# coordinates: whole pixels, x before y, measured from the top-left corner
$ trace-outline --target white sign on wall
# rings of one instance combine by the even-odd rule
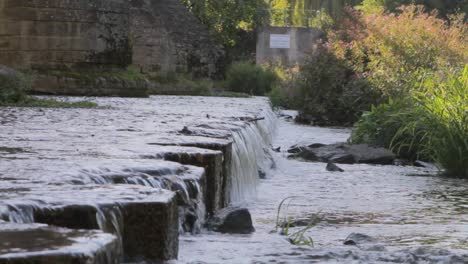
[[[278,48],[289,49],[290,47],[290,35],[288,34],[270,34],[270,48]]]

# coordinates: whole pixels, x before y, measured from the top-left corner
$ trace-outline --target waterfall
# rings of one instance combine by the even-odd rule
[[[178,199],[184,204],[179,204],[179,229],[181,233],[187,232],[196,233],[200,232],[203,223],[206,215],[206,207],[203,198],[203,192],[199,182],[201,180],[195,176],[183,177],[176,175],[178,173],[177,169],[167,170],[163,172],[157,168],[153,169],[147,167],[143,168],[138,168],[128,169],[124,172],[118,171],[110,171],[106,168],[104,171],[96,170],[83,170],[81,176],[89,179],[84,181],[90,181],[96,184],[126,184],[141,185],[154,188],[170,190],[177,193]],[[159,175],[167,172],[169,175]]]
[[[257,190],[256,189],[259,182],[259,171],[267,172],[272,166],[271,153],[271,142],[276,126],[276,116],[270,108],[262,112],[264,119],[254,122],[248,122],[244,128],[233,132],[232,158],[231,167],[231,177],[230,202],[236,204],[256,197]]]

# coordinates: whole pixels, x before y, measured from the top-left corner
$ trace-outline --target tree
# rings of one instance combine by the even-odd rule
[[[181,0],[210,30],[216,39],[227,48],[232,48],[240,41],[244,32],[252,32],[257,28],[265,24],[267,20],[267,15],[266,11],[268,6],[265,0]]]

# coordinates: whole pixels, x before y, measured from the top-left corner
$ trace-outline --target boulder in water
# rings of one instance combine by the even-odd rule
[[[234,207],[230,207],[221,210],[214,216],[208,221],[207,225],[208,229],[218,232],[224,233],[237,234],[248,234],[252,233],[256,230],[253,226],[250,212],[245,208]]]
[[[309,161],[332,162],[342,164],[352,164],[356,163],[377,164],[388,165],[392,164],[395,159],[395,156],[389,149],[373,147],[366,144],[352,145],[344,143],[338,143],[336,144],[327,145],[319,144],[312,144],[308,146],[293,146],[288,152],[294,154],[289,157],[300,158]]]

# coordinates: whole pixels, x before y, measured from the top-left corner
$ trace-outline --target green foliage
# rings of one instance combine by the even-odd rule
[[[426,11],[430,12],[434,10],[438,12],[440,16],[446,18],[452,14],[459,13],[468,13],[468,3],[463,0],[449,0],[451,1],[443,0],[364,0],[358,8],[368,14],[374,14],[379,13],[385,10],[391,12],[399,12],[398,8],[404,5],[411,5],[409,4],[421,5],[425,7]]]
[[[76,79],[85,82],[93,82],[99,78],[110,78],[115,77],[124,80],[132,81],[141,80],[145,79],[145,75],[138,69],[134,67],[120,68],[122,67],[108,67],[102,68],[99,67],[95,68],[70,68],[58,70],[39,70],[35,73],[60,77],[64,77]]]
[[[294,245],[307,246],[314,246],[314,242],[312,238],[305,235],[305,233],[311,229],[315,225],[315,221],[311,220],[309,224],[305,227],[289,235],[289,231],[291,227],[292,217],[288,217],[287,219],[283,219],[283,221],[280,221],[280,217],[284,206],[289,207],[289,202],[298,197],[292,196],[286,198],[281,201],[277,209],[277,213],[275,229],[276,233],[278,230],[278,228],[281,228],[280,234],[287,236],[290,243]]]
[[[278,107],[289,109],[299,109],[301,101],[298,83],[299,75],[299,66],[289,67],[278,63],[266,66],[271,69],[278,77],[278,84],[274,86],[268,94],[273,107],[277,108]]]
[[[228,91],[214,91],[211,95],[211,96],[220,97],[224,97],[241,98],[248,98],[251,96],[245,93],[240,93]]]
[[[423,114],[422,109],[415,106],[411,98],[404,98],[400,99],[390,99],[388,103],[378,105],[362,115],[359,121],[355,124],[355,128],[349,141],[353,144],[358,144],[365,143],[379,147],[391,148],[397,154],[401,157],[413,160],[421,159],[426,160],[428,159],[427,155],[423,155],[422,150],[423,140],[420,127],[409,127],[404,131],[400,129],[404,126],[420,119]]]
[[[381,105],[364,114],[358,123],[351,139],[352,143],[368,143],[391,148],[398,154],[404,157],[412,159],[424,159],[435,162],[445,169],[448,175],[459,177],[468,177],[468,65],[463,72],[452,73],[448,71],[443,74],[427,73],[423,81],[415,85],[410,97],[397,100],[392,100],[387,104]]]
[[[309,246],[313,247],[314,245],[314,239],[313,241],[312,237],[306,236],[305,233],[311,229],[314,225],[312,224],[310,224],[305,227],[290,235],[289,237],[289,241],[294,245],[305,246]]]
[[[278,26],[314,27],[325,29],[332,25],[334,20],[339,20],[342,14],[344,8],[348,5],[352,6],[357,4],[362,0],[269,0],[271,25]]]
[[[429,154],[432,159],[444,168],[449,175],[459,177],[468,177],[468,65],[466,65],[463,71],[458,73],[449,73],[445,76],[432,75],[425,79],[420,89],[414,92],[413,97],[417,104],[424,110],[425,116],[419,120],[401,127],[404,134],[408,127],[417,126],[423,128],[424,146],[423,151]]]
[[[315,123],[321,125],[336,125],[351,124],[358,119],[358,117],[362,111],[369,109],[372,103],[377,102],[374,93],[366,79],[356,75],[353,71],[344,61],[339,59],[333,54],[324,49],[319,49],[316,55],[301,67],[300,72],[300,98],[302,98],[300,113],[300,117],[309,122],[313,118]]]
[[[4,74],[0,75],[0,103],[14,103],[19,101],[25,98],[25,93],[30,87],[30,83],[26,76],[20,73],[15,72],[15,74],[11,73],[12,74]]]
[[[267,20],[266,12],[261,12],[267,9],[267,3],[263,0],[251,0],[247,1],[239,0],[181,0],[209,29],[218,40],[222,44],[226,47],[233,47],[241,40],[240,36],[242,31],[251,31],[265,24]]]
[[[351,11],[338,30],[329,34],[329,41],[327,45],[333,54],[345,61],[357,74],[366,76],[374,88],[378,92],[385,98],[404,96],[413,89],[413,82],[421,80],[421,71],[438,71],[447,68],[456,68],[462,66],[468,59],[468,48],[466,36],[466,27],[461,20],[454,20],[449,24],[444,20],[438,18],[434,15],[424,13],[422,8],[414,6],[401,7],[399,15],[382,13],[374,14],[360,14]],[[365,1],[369,2],[379,2],[377,1]]]
[[[246,62],[240,62],[232,64],[227,73],[226,80],[226,85],[227,89],[231,91],[249,94],[254,95],[264,95],[272,90],[272,89],[277,82],[278,78],[276,74],[272,70]]]
[[[28,96],[24,96],[21,100],[14,102],[10,102],[0,103],[0,107],[29,107],[52,108],[97,108],[99,107],[96,103],[88,101],[68,102],[59,101],[52,99],[47,99],[37,98]]]

